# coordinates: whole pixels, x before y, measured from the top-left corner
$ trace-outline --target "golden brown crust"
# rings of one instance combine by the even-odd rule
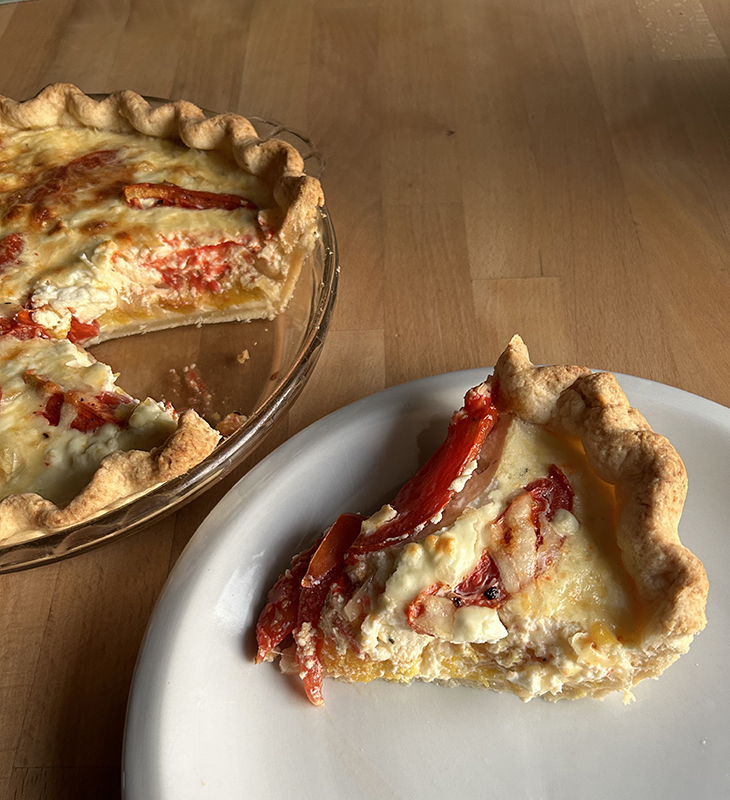
[[[141,96],[129,90],[115,92],[100,101],[96,101],[71,84],[51,84],[30,100],[21,103],[0,95],[0,136],[18,131],[56,127],[83,127],[123,133],[138,132],[155,138],[178,139],[191,148],[225,152],[243,169],[267,182],[272,188],[276,202],[286,213],[277,236],[285,253],[292,253],[297,247],[310,248],[311,242],[303,242],[313,229],[318,207],[323,204],[322,190],[318,180],[303,173],[304,166],[301,156],[295,148],[283,140],[273,139],[261,141],[251,123],[243,117],[235,114],[224,114],[208,118],[200,108],[186,101],[173,102],[154,108]]]
[[[515,335],[495,367],[500,403],[527,421],[564,431],[580,439],[591,466],[602,479],[615,486],[620,513],[617,530],[617,537],[626,569],[634,581],[641,601],[648,612],[642,643],[644,650],[656,652],[659,659],[665,651],[680,653],[687,650],[692,636],[704,628],[708,582],[702,563],[680,543],[678,528],[687,488],[686,472],[679,455],[666,439],[652,430],[642,415],[631,407],[614,376],[608,373],[592,373],[586,368],[559,366],[537,367],[532,364],[526,347],[519,337]]]
[[[211,454],[221,436],[193,411],[189,410],[182,414],[176,431],[163,446],[151,451],[117,451],[105,457],[88,485],[63,509],[36,494],[30,493],[9,496],[0,502],[0,540],[10,539],[20,533],[36,531],[40,533],[51,532],[86,520],[119,501],[149,490],[186,472]]]

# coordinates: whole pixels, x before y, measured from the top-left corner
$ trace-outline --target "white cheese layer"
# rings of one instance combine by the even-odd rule
[[[150,398],[141,403],[131,400],[116,385],[110,368],[67,340],[32,339],[24,342],[7,335],[0,338],[0,498],[31,490],[58,504],[68,502],[86,485],[104,457],[118,450],[151,449],[164,443],[178,426],[174,414]],[[95,398],[106,393],[124,398],[114,412],[120,423],[109,422],[89,431],[76,430],[71,426],[79,411],[70,402],[63,402],[57,424],[52,424],[44,414],[50,395],[29,378],[29,374],[45,381],[51,381],[65,392],[75,392],[80,397]]]
[[[468,606],[457,609],[454,614],[454,622],[453,631],[447,640],[453,643],[493,643],[507,636],[507,631],[502,623],[496,610],[488,607]]]

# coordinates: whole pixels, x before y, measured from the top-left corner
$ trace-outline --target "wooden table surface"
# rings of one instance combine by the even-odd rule
[[[307,388],[252,460],[183,511],[142,532],[66,562],[0,577],[0,798],[112,798],[120,796],[120,761],[125,709],[136,655],[157,597],[180,552],[212,507],[247,469],[296,431],[334,409],[385,387],[438,373],[492,364],[512,334],[520,331],[536,361],[584,364],[655,379],[730,405],[730,7],[725,0],[193,0],[35,0],[0,6],[0,94],[26,99],[51,81],[71,81],[91,93],[129,87],[147,95],[188,99],[206,107],[277,119],[309,133],[328,160],[323,185],[340,244],[342,270],[336,316],[320,362]]]

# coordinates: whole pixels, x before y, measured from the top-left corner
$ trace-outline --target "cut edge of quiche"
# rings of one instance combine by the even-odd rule
[[[145,284],[141,288],[141,295],[132,299],[132,306],[112,308],[98,320],[88,321],[97,326],[96,333],[88,331],[76,341],[96,342],[144,331],[152,331],[180,325],[207,322],[273,318],[287,308],[303,263],[319,235],[319,210],[324,202],[320,181],[305,174],[302,156],[289,142],[278,139],[261,140],[249,119],[231,113],[208,117],[202,109],[186,101],[171,102],[155,107],[131,90],[115,91],[102,100],[94,100],[72,84],[51,84],[30,100],[20,102],[0,96],[0,136],[62,128],[95,131],[101,134],[139,134],[154,139],[180,143],[192,150],[223,154],[243,172],[267,186],[273,205],[254,210],[256,237],[255,248],[248,254],[245,242],[219,242],[227,247],[240,247],[244,257],[255,263],[244,271],[257,279],[233,288],[227,294],[209,295],[198,286],[197,299],[182,305],[178,314],[174,308],[148,306],[144,301]],[[143,225],[145,204],[179,204],[185,186],[137,183],[123,188],[127,204],[138,210]],[[141,253],[135,252],[128,256],[133,269],[141,262],[143,272],[165,275],[165,259],[174,259],[176,249],[186,252],[211,249],[207,238],[192,236],[190,240],[174,241],[160,251],[146,251],[146,264]],[[103,257],[127,257],[123,244]],[[181,280],[172,260],[173,281]],[[37,317],[42,308],[30,307],[31,316]],[[134,274],[124,291],[134,285]],[[111,151],[101,151],[101,156],[108,158]],[[223,200],[237,197],[223,194]]]
[[[613,375],[573,366],[535,367],[522,340],[516,335],[499,359],[490,380],[466,394],[464,407],[453,415],[445,442],[391,502],[369,517],[344,513],[310,549],[296,556],[270,592],[256,627],[259,663],[281,657],[281,670],[299,674],[310,702],[321,705],[323,677],[365,682],[379,678],[406,683],[416,680],[475,685],[514,693],[525,701],[537,696],[553,700],[623,692],[626,703],[633,698],[631,688],[645,678],[658,676],[689,647],[694,635],[704,628],[708,582],[702,563],[679,542],[678,527],[687,487],[685,468],[673,447],[630,405]]]

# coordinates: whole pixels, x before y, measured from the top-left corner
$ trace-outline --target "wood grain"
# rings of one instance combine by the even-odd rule
[[[0,94],[25,99],[53,80],[73,81],[92,93],[128,87],[149,95],[188,99],[208,107],[276,119],[310,134],[327,159],[323,181],[340,248],[341,274],[338,303],[329,340],[310,384],[253,457],[185,510],[141,533],[62,563],[0,578],[0,796],[19,798],[112,798],[118,795],[125,705],[138,648],[158,594],[187,541],[226,490],[272,448],[327,413],[390,385],[440,372],[491,365],[512,333],[524,335],[537,361],[582,363],[659,380],[730,405],[730,7],[725,0],[401,0],[37,0],[0,7]]]

